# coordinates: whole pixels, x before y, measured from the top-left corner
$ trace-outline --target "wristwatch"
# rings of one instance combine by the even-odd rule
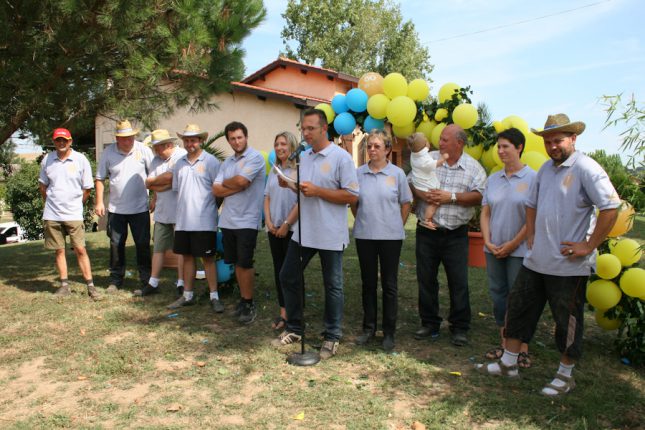
[[[457,197],[455,192],[452,192],[451,195],[450,200],[452,204],[458,203],[457,202]]]
[[[291,227],[291,224],[287,223],[289,222],[285,220],[283,223],[284,224],[285,224],[289,227]]]

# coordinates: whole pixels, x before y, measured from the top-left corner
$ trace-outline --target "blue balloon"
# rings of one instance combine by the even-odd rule
[[[349,109],[348,105],[346,102],[346,96],[342,94],[338,94],[332,98],[331,104],[332,108],[336,114],[341,114],[339,113],[347,112]]]
[[[217,278],[217,282],[220,283],[228,282],[233,275],[234,271],[234,265],[232,264],[225,263],[223,259],[221,259],[216,261]]]
[[[223,245],[223,235],[221,231],[219,229],[216,234],[216,252],[223,254],[224,250]]]
[[[383,130],[384,128],[384,120],[375,119],[372,117],[368,115],[365,120],[363,126],[364,132],[368,133],[374,129],[378,129]]]
[[[268,160],[271,166],[273,166],[276,162],[276,155],[275,150],[271,150],[269,154],[268,155]]]
[[[356,122],[352,114],[347,112],[345,112],[336,116],[333,124],[334,124],[335,131],[341,135],[345,134],[349,134],[353,132],[356,126]]]
[[[366,92],[358,88],[354,88],[349,91],[346,96],[346,103],[349,108],[354,112],[358,113],[363,112],[367,109],[368,96]]]

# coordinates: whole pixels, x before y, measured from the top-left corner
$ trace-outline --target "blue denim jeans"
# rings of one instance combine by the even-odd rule
[[[490,295],[493,302],[493,311],[496,323],[500,327],[504,326],[507,304],[507,298],[509,293],[522,266],[523,257],[515,257],[511,256],[500,259],[496,258],[492,253],[485,252]]]
[[[447,278],[450,300],[450,309],[448,317],[451,332],[468,332],[471,319],[471,310],[469,301],[468,278],[468,246],[467,225],[453,230],[442,229],[432,230],[417,226],[416,235],[417,276],[419,291],[419,312],[422,325],[433,330],[439,330],[442,320],[439,314],[439,303],[438,294],[439,290],[438,273],[439,265],[443,264]]]
[[[342,263],[343,251],[334,251],[303,247],[299,247],[298,243],[291,240],[287,252],[280,274],[280,280],[283,290],[287,319],[287,331],[302,335],[304,330],[303,319],[303,291],[304,279],[301,279],[301,275],[314,255],[318,253],[320,258],[322,270],[325,293],[324,324],[324,339],[338,341],[342,335],[341,326],[342,322],[344,301]],[[302,260],[300,261],[299,248],[301,253]]]
[[[125,250],[125,246],[128,234],[128,225],[129,225],[135,242],[137,263],[140,281],[145,286],[148,282],[150,277],[151,269],[150,234],[150,215],[148,211],[141,213],[124,215],[126,214],[108,213],[107,234],[110,240],[110,269],[109,283],[121,287],[124,279],[126,265]]]

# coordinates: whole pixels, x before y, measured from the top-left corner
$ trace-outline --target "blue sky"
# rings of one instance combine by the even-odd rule
[[[431,75],[431,93],[435,95],[442,84],[448,82],[472,86],[474,102],[486,101],[494,118],[500,120],[511,114],[522,116],[534,128],[542,127],[548,114],[564,112],[573,120],[581,120],[587,124],[587,129],[578,141],[578,149],[588,152],[601,148],[611,153],[619,153],[619,129],[602,130],[605,114],[598,100],[602,95],[633,94],[642,102],[645,95],[645,4],[640,0],[544,0],[537,2],[510,0],[404,0],[399,3],[405,20],[413,20],[421,41],[429,50],[435,68]],[[288,2],[284,0],[264,0],[268,15],[266,20],[245,42],[247,75],[276,59],[284,47],[279,34],[285,22],[281,16]]]

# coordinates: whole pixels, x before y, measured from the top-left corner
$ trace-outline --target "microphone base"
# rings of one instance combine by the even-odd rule
[[[314,351],[308,351],[303,353],[294,353],[288,356],[287,363],[297,366],[312,366],[317,364],[320,360],[320,356],[318,352]]]

